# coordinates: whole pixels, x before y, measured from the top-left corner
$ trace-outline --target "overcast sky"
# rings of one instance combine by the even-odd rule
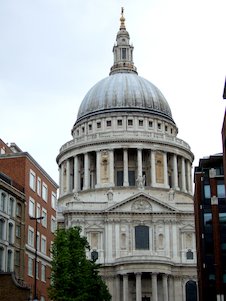
[[[139,75],[149,80],[161,90],[170,105],[174,119],[179,129],[178,137],[189,143],[195,156],[194,166],[198,164],[199,158],[222,151],[221,130],[225,107],[225,102],[222,98],[226,69],[226,0],[218,0],[113,0],[0,0],[0,138],[9,143],[14,142],[24,151],[28,151],[56,182],[58,182],[58,170],[56,159],[61,145],[72,139],[71,129],[76,119],[79,106],[86,93],[95,83],[108,75],[113,62],[112,48],[118,31],[121,6],[125,8],[126,27],[130,35],[131,42],[134,46],[134,63],[137,68]]]

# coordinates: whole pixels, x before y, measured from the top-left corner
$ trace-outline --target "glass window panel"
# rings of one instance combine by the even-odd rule
[[[225,188],[224,184],[218,184],[217,187],[217,194],[218,198],[225,198]]]
[[[210,198],[211,196],[210,185],[204,185],[204,197],[206,198]]]
[[[147,226],[136,226],[135,229],[135,248],[138,249],[148,250],[149,248],[149,227]]]

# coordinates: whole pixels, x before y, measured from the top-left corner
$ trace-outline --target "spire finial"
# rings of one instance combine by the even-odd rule
[[[125,22],[124,13],[124,9],[125,8],[121,7],[121,19],[120,17],[121,24],[120,29],[125,29]]]

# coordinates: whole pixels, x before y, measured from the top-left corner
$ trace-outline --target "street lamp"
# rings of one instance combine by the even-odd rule
[[[31,220],[35,220],[35,261],[34,278],[34,294],[33,301],[38,301],[37,292],[37,281],[36,277],[37,271],[37,236],[38,238],[37,231],[37,224],[38,220],[41,220],[45,218],[42,216],[38,217],[30,217]]]

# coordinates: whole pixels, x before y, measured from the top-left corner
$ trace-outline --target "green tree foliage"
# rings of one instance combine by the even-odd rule
[[[86,258],[86,249],[90,249],[89,245],[86,238],[80,236],[81,229],[78,227],[67,229],[58,229],[56,235],[53,245],[52,250],[53,259],[52,264],[51,285],[48,290],[49,296],[53,301],[109,301],[112,300],[106,285],[99,274],[99,270],[100,266]]]

